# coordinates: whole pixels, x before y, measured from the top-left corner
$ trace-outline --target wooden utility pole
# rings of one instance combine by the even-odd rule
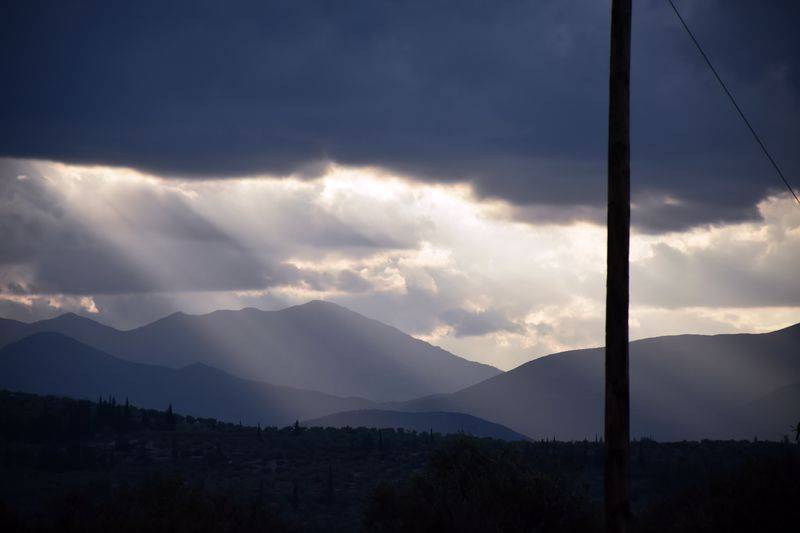
[[[605,420],[604,503],[606,531],[610,533],[623,533],[629,530],[629,469],[630,447],[629,410],[629,369],[628,336],[630,210],[630,131],[629,122],[631,22],[632,0],[612,0],[609,93],[607,250],[607,277],[605,347]]]

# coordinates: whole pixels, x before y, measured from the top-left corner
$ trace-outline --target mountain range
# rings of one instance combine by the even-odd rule
[[[141,407],[163,409],[170,405],[183,414],[215,418],[230,422],[283,426],[308,418],[303,424],[335,427],[350,426],[388,427],[442,433],[466,432],[478,436],[518,440],[526,438],[503,426],[460,413],[416,413],[380,411],[372,401],[361,398],[343,398],[314,391],[284,387],[236,377],[201,363],[195,363],[179,369],[125,361],[105,353],[59,333],[40,332],[0,348],[0,388],[42,394],[92,399],[114,397],[122,402],[124,398]]]
[[[761,334],[695,335],[668,336],[635,341],[630,344],[631,436],[651,436],[661,440],[716,438],[751,438],[755,435],[776,439],[787,433],[789,425],[800,421],[800,328],[800,324],[774,332]],[[406,402],[394,407],[414,411],[450,411],[467,413],[499,423],[533,438],[584,439],[603,434],[603,397],[604,349],[597,348],[564,352],[538,358],[502,374],[452,394],[437,395]]]
[[[334,304],[315,302],[275,312],[253,310],[223,311],[197,316],[176,314],[134,330],[120,331],[72,314],[30,324],[0,319],[0,386],[23,391],[76,396],[127,395],[144,406],[163,408],[168,402],[190,414],[278,425],[298,419],[345,425],[392,424],[411,429],[419,427],[465,427],[466,415],[479,418],[484,429],[497,423],[506,431],[534,438],[583,439],[603,435],[603,348],[576,350],[541,357],[504,373],[492,367],[473,363]],[[800,418],[800,324],[774,332],[761,334],[667,336],[631,342],[630,358],[631,394],[631,435],[667,440],[714,438],[781,438]],[[49,330],[63,335],[34,335]],[[439,420],[430,413],[447,413]]]
[[[6,319],[0,319],[0,347],[40,331],[58,332],[112,355],[129,361],[178,368],[195,363],[202,363],[238,376],[279,385],[319,391],[339,396],[357,396],[376,401],[400,401],[435,393],[453,392],[499,374],[499,370],[490,366],[466,360],[386,325],[329,302],[314,301],[274,312],[249,308],[237,311],[218,311],[203,315],[176,313],[142,327],[121,331],[72,313],[30,324]]]
[[[163,410],[170,404],[182,414],[215,418],[231,422],[284,426],[303,419],[323,416],[335,412],[371,407],[373,402],[360,398],[343,398],[318,392],[278,386],[236,377],[201,363],[195,363],[179,369],[174,369],[122,360],[61,334],[44,332],[32,335],[0,349],[0,388],[32,393],[92,399],[113,396],[119,401],[129,400],[137,406]]]

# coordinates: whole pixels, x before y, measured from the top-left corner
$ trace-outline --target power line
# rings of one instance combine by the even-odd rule
[[[800,206],[800,199],[791,186],[778,165],[766,147],[764,143],[756,132],[740,107],[732,94],[723,81],[707,55],[685,21],[672,0],[666,0],[670,5],[701,55],[742,119],[783,182],[796,201]]]

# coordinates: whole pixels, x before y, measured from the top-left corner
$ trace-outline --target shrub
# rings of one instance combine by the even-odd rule
[[[507,449],[503,451],[489,449],[476,438],[463,437],[447,440],[443,446],[433,452],[427,467],[404,482],[394,485],[381,485],[374,490],[366,504],[363,520],[366,531],[382,532],[420,531],[455,532],[532,532],[591,531],[597,528],[596,516],[582,493],[563,481],[535,471],[525,466]]]

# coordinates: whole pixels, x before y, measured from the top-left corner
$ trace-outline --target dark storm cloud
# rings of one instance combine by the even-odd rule
[[[503,314],[497,310],[475,311],[469,311],[462,309],[450,309],[440,315],[440,319],[446,324],[453,327],[455,337],[475,336],[480,336],[501,331],[505,331],[515,333],[523,333],[525,329],[511,321]]]
[[[0,22],[0,67],[5,75],[0,91],[0,155],[126,165],[165,174],[204,177],[259,173],[316,175],[326,160],[355,165],[377,165],[429,180],[470,180],[481,195],[504,198],[518,205],[543,208],[534,218],[549,220],[595,219],[604,196],[609,5],[593,0],[522,2],[299,1],[277,2],[21,2],[6,4]],[[753,205],[778,184],[663,0],[636,2],[634,28],[632,114],[635,199],[648,199],[646,210],[634,211],[634,222],[647,231],[661,231],[717,221],[733,221],[756,217]],[[799,171],[798,64],[800,4],[793,2],[678,2],[789,176]],[[688,207],[676,210],[675,198]]]
[[[361,293],[366,292],[374,288],[374,285],[368,280],[363,277],[359,272],[351,270],[341,270],[337,276],[337,289],[350,293]]]

